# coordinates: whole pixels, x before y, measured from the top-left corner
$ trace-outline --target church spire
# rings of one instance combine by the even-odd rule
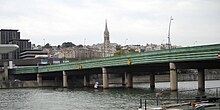
[[[105,25],[105,29],[104,34],[109,34],[109,33],[107,25],[107,19],[104,21],[106,22]]]
[[[105,20],[105,25],[104,38],[104,47],[103,45],[104,49],[104,55],[103,56],[105,57],[110,55],[107,54],[110,48],[110,44],[109,33],[107,25],[107,20]],[[106,54],[106,52],[107,52],[107,53]]]

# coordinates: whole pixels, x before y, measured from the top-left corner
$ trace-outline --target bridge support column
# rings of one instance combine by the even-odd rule
[[[105,89],[109,88],[109,83],[108,74],[106,68],[102,68],[103,78],[103,89]]]
[[[127,86],[128,88],[132,88],[133,86],[133,77],[131,73],[127,73],[126,77],[127,81]]]
[[[6,62],[4,62],[4,75],[3,79],[7,81],[9,79],[8,76],[9,78],[8,73],[8,63]]]
[[[171,63],[169,64],[170,68],[170,90],[172,91],[176,91],[178,89],[178,85],[177,76],[176,67],[174,63]]]
[[[67,78],[67,76],[66,71],[63,71],[63,86],[64,88],[68,87]]]
[[[204,69],[198,69],[198,89],[204,91],[205,89],[205,78]]]
[[[59,77],[57,76],[56,75],[54,79],[55,81],[55,85],[58,86],[59,86]]]
[[[88,87],[89,85],[89,75],[84,75],[84,87]]]
[[[122,86],[125,87],[126,85],[126,73],[122,74]]]
[[[155,89],[155,76],[152,72],[150,75],[150,87],[151,89]]]
[[[42,75],[38,73],[37,75],[37,79],[38,87],[44,86],[43,85]]]

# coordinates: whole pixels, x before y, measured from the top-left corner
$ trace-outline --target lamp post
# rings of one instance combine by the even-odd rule
[[[171,49],[171,45],[170,36],[170,31],[171,25],[171,21],[174,20],[171,15],[170,19],[168,32],[168,48]]]
[[[84,38],[84,48],[86,48],[85,41],[86,43],[86,38]]]
[[[125,45],[126,47],[126,43],[128,39],[127,37],[125,40]]]
[[[44,45],[43,43],[44,47],[45,45],[45,37],[43,40]]]

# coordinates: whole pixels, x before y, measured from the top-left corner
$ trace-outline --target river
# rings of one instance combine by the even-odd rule
[[[139,100],[141,96],[157,91],[168,90],[169,86],[169,81],[164,83],[156,83],[156,89],[154,90],[149,89],[149,84],[134,84],[134,88],[131,89],[119,87],[119,85],[110,85],[110,89],[103,90],[102,88],[98,89],[88,88],[62,89],[64,88],[32,88],[10,89],[0,89],[0,109],[3,110],[136,110],[139,106]],[[179,90],[184,90],[197,89],[197,81],[191,81],[189,82],[178,82]],[[220,87],[220,80],[214,80],[212,81],[206,81],[206,88]]]

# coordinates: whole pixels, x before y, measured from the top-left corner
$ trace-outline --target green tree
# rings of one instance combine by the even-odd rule
[[[48,43],[42,48],[52,48],[52,46]]]
[[[81,48],[84,46],[80,44],[81,45],[77,45],[76,47]]]
[[[126,54],[124,50],[119,50],[115,52],[114,55],[114,56]]]
[[[71,47],[77,46],[71,42],[64,42],[63,44],[62,42],[62,47],[66,48]]]
[[[116,49],[117,51],[122,49],[121,45],[116,45]]]

